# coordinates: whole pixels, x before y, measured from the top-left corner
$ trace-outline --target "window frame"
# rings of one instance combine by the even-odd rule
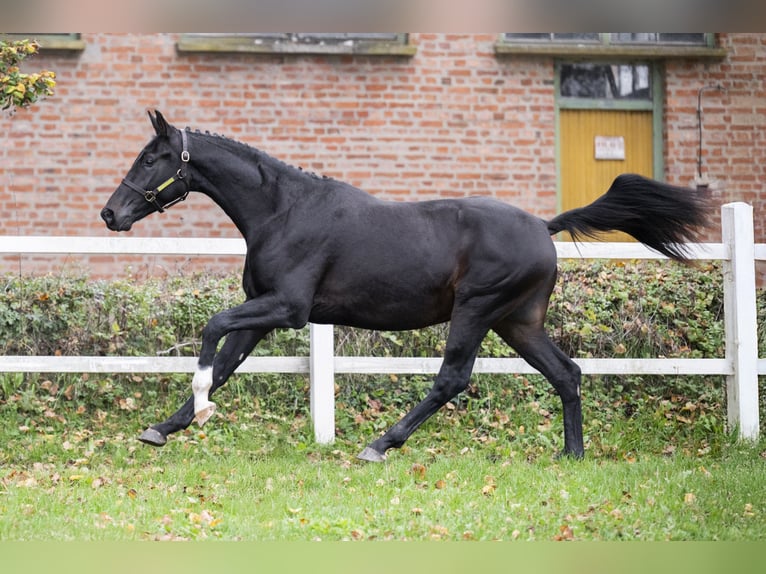
[[[202,34],[198,33],[186,33],[181,35],[177,43],[178,51],[184,53],[212,52],[266,54],[308,54],[394,56],[414,56],[417,50],[416,46],[409,44],[409,33],[300,33],[283,32],[277,33]]]
[[[550,33],[550,38],[533,39],[520,37],[515,39],[506,32],[499,35],[494,47],[497,56],[510,55],[530,55],[569,58],[639,58],[644,60],[674,58],[698,58],[721,59],[727,57],[727,50],[717,44],[716,33],[704,32],[704,43],[695,43],[647,41],[613,41],[612,33],[598,33],[598,39],[574,39],[556,38],[554,33]]]

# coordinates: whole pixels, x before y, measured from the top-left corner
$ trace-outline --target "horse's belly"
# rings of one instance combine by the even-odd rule
[[[363,289],[353,288],[343,292],[327,293],[317,296],[310,315],[311,322],[334,324],[377,330],[406,330],[420,328],[449,320],[454,299],[452,292],[448,289],[421,291],[387,289],[378,285]]]

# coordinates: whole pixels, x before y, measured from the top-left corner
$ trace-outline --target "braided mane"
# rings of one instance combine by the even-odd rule
[[[313,172],[304,171],[301,166],[294,166],[274,157],[259,149],[254,147],[249,144],[218,133],[212,133],[208,131],[194,130],[187,126],[184,131],[225,143],[235,145],[241,147],[245,150],[256,154],[258,160],[264,161],[277,166],[291,170],[315,179],[322,180],[332,179],[324,175],[318,175]]]

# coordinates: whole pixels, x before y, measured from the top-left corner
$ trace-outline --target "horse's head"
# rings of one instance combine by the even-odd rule
[[[148,113],[156,135],[139,154],[130,170],[110,198],[101,212],[101,216],[109,229],[116,231],[129,231],[133,223],[156,211],[162,212],[167,208],[185,199],[189,192],[189,176],[187,172],[189,157],[187,134],[169,125],[160,112],[155,110],[155,114]]]

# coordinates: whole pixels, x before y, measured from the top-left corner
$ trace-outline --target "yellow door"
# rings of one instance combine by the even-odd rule
[[[561,212],[587,205],[606,192],[616,176],[623,173],[635,173],[653,178],[653,123],[651,111],[602,110],[590,109],[561,109],[560,114],[560,140]],[[612,241],[632,240],[625,234],[612,233],[603,235],[601,240]]]

